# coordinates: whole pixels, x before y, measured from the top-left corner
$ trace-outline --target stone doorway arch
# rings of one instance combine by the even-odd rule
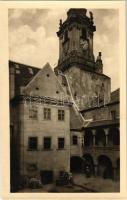
[[[113,168],[112,163],[109,157],[108,157],[104,155],[100,155],[98,158],[98,164],[97,175],[106,179],[113,179]]]
[[[82,172],[82,168],[83,162],[82,158],[79,156],[72,156],[70,160],[70,171],[73,172]]]
[[[86,174],[87,167],[88,168],[90,172],[90,176],[94,175],[95,174],[94,167],[94,162],[93,157],[89,154],[84,154],[83,157],[84,162],[83,163],[83,170]]]

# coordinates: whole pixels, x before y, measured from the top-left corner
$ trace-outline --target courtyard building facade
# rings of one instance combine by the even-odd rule
[[[10,149],[11,185],[11,191],[17,191],[24,179],[35,177],[40,180],[42,184],[48,184],[56,181],[62,171],[70,173],[83,173],[89,176],[101,177],[105,179],[111,179],[118,182],[120,178],[120,142],[119,97],[119,89],[111,93],[111,79],[103,73],[103,67],[102,54],[100,51],[96,59],[93,51],[94,33],[96,30],[94,23],[93,13],[89,11],[89,17],[86,9],[70,9],[67,13],[67,18],[63,23],[60,19],[59,28],[57,34],[59,41],[59,56],[58,63],[54,71],[48,62],[42,69],[12,61],[9,61],[10,98]]]

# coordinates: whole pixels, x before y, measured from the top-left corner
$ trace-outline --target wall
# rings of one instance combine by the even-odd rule
[[[103,95],[104,95],[105,103],[107,103],[110,101],[110,97],[111,87],[110,78],[107,77],[103,75],[88,71],[82,70],[75,66],[74,66],[70,68],[64,73],[67,75],[70,85],[73,95],[74,95],[76,91],[77,95],[77,104],[79,104],[80,108],[90,107],[93,100],[93,98],[98,96],[98,94]]]
[[[83,136],[83,132],[79,131],[71,131],[71,156],[78,156],[82,157],[83,155],[82,146],[83,142],[82,144],[83,141],[82,141],[84,137]],[[72,140],[73,136],[77,136],[78,140],[78,141],[77,145],[73,145]]]
[[[57,112],[58,108],[61,108],[60,106],[56,107],[51,105],[46,105],[46,107],[51,108],[51,120],[44,120],[43,115],[43,111],[44,105],[42,105],[42,104],[38,106],[38,119],[30,119],[29,116],[29,105],[24,105],[26,104],[21,103],[19,107],[20,111],[20,117],[21,129],[19,134],[21,135],[21,140],[20,144],[21,150],[20,152],[21,156],[20,164],[21,168],[20,172],[22,175],[29,174],[27,170],[27,164],[33,163],[37,163],[38,167],[38,176],[40,172],[40,170],[53,170],[56,177],[61,169],[69,172],[70,168],[70,118],[69,107],[62,107],[65,111],[65,121],[58,121],[57,118]],[[28,151],[28,137],[30,136],[37,136],[38,138],[38,151]],[[47,151],[43,150],[43,137],[45,136],[50,136],[52,139],[52,145],[51,150]],[[64,150],[58,150],[58,146],[57,139],[59,137],[64,137],[65,139],[65,146]]]
[[[119,118],[119,103],[114,104],[108,105],[107,105],[104,107],[94,109],[86,111],[83,112],[83,115],[85,119],[91,119],[91,118],[95,121],[108,120],[112,120],[112,118],[111,111],[115,111],[116,113],[116,118]]]

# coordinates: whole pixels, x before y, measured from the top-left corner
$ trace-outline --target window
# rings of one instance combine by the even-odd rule
[[[116,118],[116,111],[114,110],[112,110],[111,113],[112,120],[115,120]]]
[[[84,27],[82,30],[82,38],[86,40],[87,38],[86,29]]]
[[[78,140],[77,136],[73,136],[72,140],[73,144],[73,145],[77,145],[78,144]]]
[[[68,39],[68,31],[65,31],[64,37],[64,41],[65,43]]]
[[[44,147],[43,145],[44,149],[51,149],[51,138],[49,137],[44,137]]]
[[[30,105],[29,112],[29,118],[36,119],[37,119],[37,106],[34,105]]]
[[[63,121],[65,117],[65,113],[64,110],[58,110],[58,120]]]
[[[63,75],[62,77],[62,85],[67,86],[67,82],[65,77]]]
[[[28,140],[28,150],[34,151],[37,150],[37,137],[29,137]]]
[[[49,108],[44,108],[44,119],[49,120],[51,120],[51,109]]]
[[[64,138],[58,138],[58,149],[64,149],[64,142],[65,144]]]

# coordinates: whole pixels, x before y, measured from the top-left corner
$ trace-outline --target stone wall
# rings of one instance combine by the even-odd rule
[[[92,103],[94,98],[95,98],[99,95],[104,101],[104,103],[108,103],[110,101],[110,97],[111,87],[110,78],[104,75],[99,74],[92,72],[82,70],[75,66],[74,66],[65,71],[65,73],[69,81],[71,89],[73,95],[76,100],[77,104],[79,104],[80,108],[90,107],[92,106],[91,103]]]
[[[94,121],[105,120],[112,120],[112,117],[111,112],[114,111],[115,111],[116,119],[120,118],[119,117],[119,103],[114,103],[116,104],[110,104],[103,107],[98,108],[89,110],[83,112],[83,115],[85,119],[93,119]]]
[[[82,147],[83,149],[82,145],[83,147],[84,137],[83,135],[84,133],[80,131],[71,131],[71,152],[71,156],[81,156],[82,158],[83,154],[83,150]],[[73,145],[73,141],[72,140],[73,140],[73,136],[77,136],[77,145]]]

